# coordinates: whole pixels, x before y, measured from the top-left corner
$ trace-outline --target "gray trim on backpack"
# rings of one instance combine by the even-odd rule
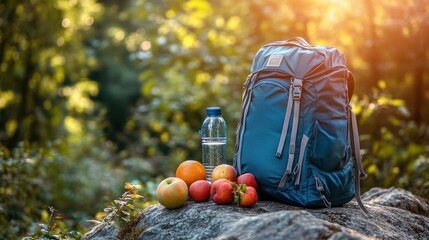
[[[290,142],[288,163],[286,171],[290,174],[292,170],[292,167],[294,160],[296,144],[296,141],[298,126],[300,111],[300,103],[302,92],[302,86],[303,80],[301,79],[293,78],[292,80],[293,92],[293,100],[294,104],[292,125]]]
[[[284,120],[281,134],[277,150],[276,155],[277,158],[281,158],[286,137],[288,130],[290,119],[291,114],[293,105],[291,104],[294,103],[290,100],[293,98],[292,91],[293,93],[293,88],[292,83],[289,90],[289,98],[288,103],[286,108],[286,112]]]
[[[304,134],[301,140],[300,151],[298,163],[295,168],[292,174],[295,175],[296,175],[295,184],[295,188],[299,187],[301,175],[303,162],[305,151],[306,150],[309,139],[309,137],[308,136]]]
[[[278,188],[283,188],[289,175],[292,173],[292,169],[294,160],[295,153],[297,132],[299,119],[300,103],[301,96],[302,90],[302,84],[303,80],[296,78],[291,78],[292,83],[290,88],[289,95],[288,106],[284,123],[283,122],[283,129],[281,135],[279,144],[277,150],[276,157],[280,158],[282,154],[283,148],[284,143],[286,138],[288,127],[284,125],[289,125],[289,121],[292,107],[292,98],[293,100],[293,116],[291,134],[287,167],[284,174],[281,179],[279,183]]]

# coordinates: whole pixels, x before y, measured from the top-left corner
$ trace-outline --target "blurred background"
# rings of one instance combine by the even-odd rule
[[[147,205],[151,203],[156,186],[163,177],[172,176],[178,164],[187,159],[201,160],[200,138],[198,134],[208,106],[221,106],[228,125],[228,159],[232,164],[235,130],[240,112],[242,87],[251,65],[253,56],[261,46],[269,42],[301,36],[313,45],[335,46],[346,55],[348,67],[355,75],[355,92],[352,102],[358,118],[364,165],[370,177],[363,182],[362,192],[372,187],[402,187],[428,199],[429,194],[429,3],[425,0],[322,0],[255,0],[241,1],[219,0],[122,0],[1,0],[0,6],[0,239],[8,239],[34,232],[38,223],[48,219],[48,205],[60,210],[70,228],[82,230],[89,227],[85,220],[97,218],[105,205],[122,193],[125,181],[141,184]]]

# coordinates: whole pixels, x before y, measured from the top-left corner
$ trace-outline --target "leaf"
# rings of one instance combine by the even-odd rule
[[[47,229],[50,227],[46,224],[41,224],[43,223],[39,224],[39,228],[40,227],[43,229]]]
[[[127,207],[133,210],[135,209],[135,206],[131,204],[126,204]]]
[[[108,208],[104,208],[104,210],[102,211],[106,212],[110,212],[115,208],[109,207]]]
[[[393,106],[398,107],[405,106],[405,101],[401,99],[393,99],[391,102],[391,103]]]
[[[55,229],[59,226],[57,225],[59,224],[55,223],[51,225],[50,228],[51,229]]]
[[[46,233],[41,236],[48,239],[59,239],[57,236],[48,234],[49,233]],[[42,237],[41,239],[43,239]]]
[[[145,198],[143,196],[136,194],[131,194],[130,197],[134,199],[140,199]]]
[[[407,108],[404,106],[399,106],[398,109],[401,114],[406,117],[409,117],[411,115]]]
[[[68,236],[72,238],[76,238],[75,239],[79,237],[80,236],[82,235],[78,232],[76,231],[70,231],[69,233],[68,231]]]
[[[240,191],[244,193],[247,191],[247,188],[246,184],[240,184]]]
[[[126,202],[121,200],[114,200],[114,203],[122,206],[127,204],[126,203]]]
[[[234,192],[234,203],[239,204],[240,200],[240,194],[236,192]]]
[[[133,185],[128,182],[126,184],[125,182],[124,188],[128,191],[132,193],[135,193],[135,189]]]
[[[122,210],[121,212],[125,215],[128,216],[132,215],[131,214],[127,212]]]
[[[86,221],[94,224],[97,225],[103,223],[101,221],[95,220],[88,220]]]
[[[375,164],[371,164],[367,169],[368,174],[373,174],[377,172],[378,170],[377,165]]]

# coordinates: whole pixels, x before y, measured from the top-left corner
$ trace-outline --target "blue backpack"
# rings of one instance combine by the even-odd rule
[[[305,207],[322,207],[341,206],[355,197],[359,205],[366,212],[360,198],[360,183],[359,178],[364,179],[366,175],[362,167],[356,119],[349,104],[350,99],[353,92],[354,80],[352,75],[346,67],[344,55],[335,48],[329,47],[311,46],[303,38],[293,38],[288,40],[270,43],[262,47],[254,58],[251,71],[244,85],[241,116],[237,129],[236,152],[234,159],[234,166],[239,174],[252,173],[257,180],[260,192],[284,203]]]

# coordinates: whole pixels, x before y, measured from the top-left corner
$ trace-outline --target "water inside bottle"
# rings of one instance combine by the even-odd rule
[[[225,163],[226,163],[226,141],[225,137],[220,139],[216,139],[215,141],[207,139],[203,139],[202,144],[202,149],[203,155],[202,157],[203,161],[202,161],[207,173],[207,180],[211,182],[211,177],[213,169],[218,165]]]

